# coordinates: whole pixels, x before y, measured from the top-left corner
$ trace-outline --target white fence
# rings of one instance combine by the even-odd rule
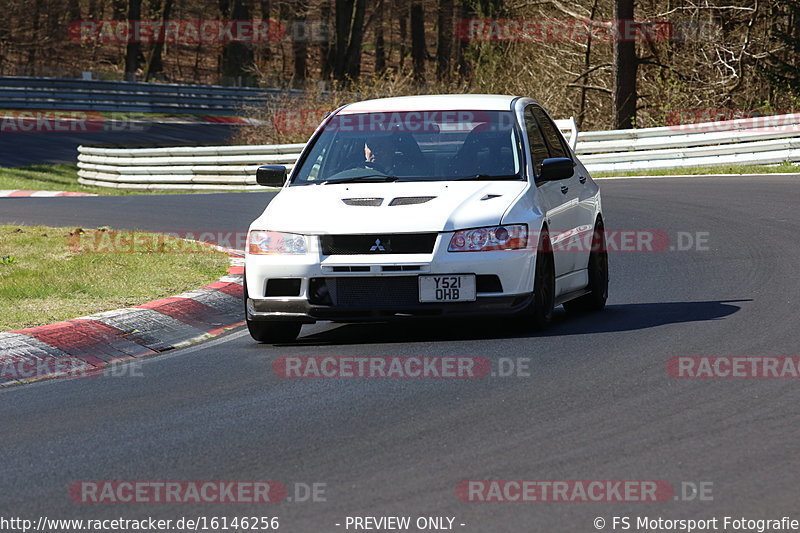
[[[559,126],[590,172],[615,172],[742,164],[774,164],[800,161],[800,113],[738,120],[633,130],[583,132],[579,136],[573,119],[559,121]],[[132,189],[218,189],[230,190],[255,188],[255,169],[262,164],[283,164],[292,167],[304,144],[283,145],[149,148],[133,149],[107,148],[81,146],[78,150],[79,182],[83,184]]]
[[[270,99],[277,97],[298,96],[303,91],[261,88],[134,82],[0,76],[0,109],[29,109],[84,110],[114,112],[179,113],[237,115],[244,106],[263,108]]]

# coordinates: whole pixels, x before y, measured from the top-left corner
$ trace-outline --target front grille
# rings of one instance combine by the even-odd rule
[[[319,296],[311,299],[313,303],[332,305],[342,308],[383,309],[401,309],[405,307],[413,307],[419,304],[418,278],[414,276],[398,276],[396,277],[362,277],[318,278],[312,279],[312,286],[318,287],[324,283],[325,290],[318,290]]]
[[[321,246],[323,255],[356,255],[365,254],[369,255],[378,254],[409,254],[432,253],[438,233],[422,233],[420,234],[376,234],[354,235],[321,235]]]

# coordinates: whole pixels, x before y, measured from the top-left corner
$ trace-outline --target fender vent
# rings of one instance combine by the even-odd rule
[[[422,197],[398,197],[393,199],[389,204],[390,206],[405,205],[412,205],[425,203],[435,198],[435,196],[426,196]]]
[[[350,206],[379,206],[383,203],[383,198],[347,198],[342,200],[342,202]]]

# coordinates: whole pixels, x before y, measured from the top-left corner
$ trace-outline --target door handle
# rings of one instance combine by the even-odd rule
[[[581,176],[579,177],[579,181],[581,184],[585,184],[587,179],[586,176]]]
[[[560,189],[563,194],[567,194],[567,193],[569,189],[567,186],[561,186],[561,188]]]

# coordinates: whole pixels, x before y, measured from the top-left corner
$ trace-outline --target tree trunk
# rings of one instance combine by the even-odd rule
[[[576,123],[579,130],[581,130],[583,126],[586,114],[587,94],[588,90],[586,86],[590,85],[590,76],[588,73],[583,81],[581,81],[582,85],[581,90],[579,109],[578,115],[576,119]],[[584,72],[586,72],[590,69],[591,65],[592,39],[591,31],[588,36],[584,58]],[[590,17],[590,21],[594,21],[598,6],[598,0],[594,0],[591,11]]]
[[[398,15],[399,37],[399,68],[402,72],[404,66],[407,53],[407,48],[408,30],[407,26],[409,14],[409,11],[403,0],[398,0]]]
[[[437,56],[437,79],[440,81],[449,81],[452,70],[452,60],[453,30],[453,17],[454,7],[453,0],[439,0],[438,23]]]
[[[421,0],[412,0],[410,20],[411,32],[412,52],[413,75],[415,82],[419,85],[424,85],[425,81],[425,62],[427,53],[425,41],[424,14],[424,8]]]
[[[331,25],[331,0],[323,0],[320,9],[321,21],[326,32],[327,38],[320,43],[320,71],[322,80],[329,80],[333,71],[335,43],[332,45],[331,40],[336,34],[335,30],[332,34],[327,33]]]
[[[78,21],[82,18],[79,0],[68,0],[67,5],[67,9],[69,20],[70,22],[74,21]]]
[[[173,0],[164,0],[160,19],[162,23],[159,37],[153,45],[143,77],[144,81],[149,81],[152,76],[163,72],[163,65],[162,56],[165,43],[164,44],[166,29],[166,21],[169,20],[170,14],[172,8]]]
[[[636,124],[638,58],[636,57],[635,39],[625,39],[625,28],[634,18],[634,0],[615,0],[614,20],[617,25],[618,33],[614,41],[614,78],[613,107],[614,129],[630,129]]]
[[[354,0],[335,0],[335,31],[336,35],[335,39],[334,52],[335,61],[334,68],[334,78],[339,81],[344,81],[346,72],[347,61],[346,52],[348,47],[354,7]]]
[[[335,15],[336,37],[334,51],[334,76],[337,81],[348,82],[356,79],[360,76],[361,52],[363,40],[366,0],[335,0]]]
[[[364,31],[364,22],[366,6],[366,0],[356,0],[355,11],[347,51],[347,68],[346,70],[349,80],[354,81],[360,77],[360,72]]]
[[[135,81],[137,72],[139,65],[139,60],[141,53],[141,43],[133,39],[129,39],[126,47],[125,66],[124,72],[126,81]],[[128,0],[128,20],[131,25],[141,18],[141,0]]]
[[[386,70],[386,52],[384,36],[383,19],[383,8],[386,4],[385,2],[381,2],[377,7],[377,11],[375,21],[375,63],[374,70],[376,75],[383,75]]]
[[[471,73],[471,63],[467,55],[470,43],[466,36],[459,34],[459,38],[457,44],[458,63],[459,77],[463,79],[468,79]],[[466,21],[477,17],[471,0],[460,0],[459,17],[461,21]]]
[[[292,45],[294,60],[294,73],[293,78],[296,85],[301,87],[305,83],[307,71],[307,60],[308,48],[307,43],[310,33],[306,26],[308,5],[307,7],[305,0],[301,0],[296,3],[290,31],[293,38]]]
[[[243,42],[230,42],[223,45],[221,68],[221,75],[224,81],[228,81],[235,85],[240,85],[243,79],[252,78],[253,52],[250,44]],[[221,13],[224,20],[230,12],[230,21],[248,21],[250,17],[250,12],[247,0],[230,0],[230,5],[221,4]]]

